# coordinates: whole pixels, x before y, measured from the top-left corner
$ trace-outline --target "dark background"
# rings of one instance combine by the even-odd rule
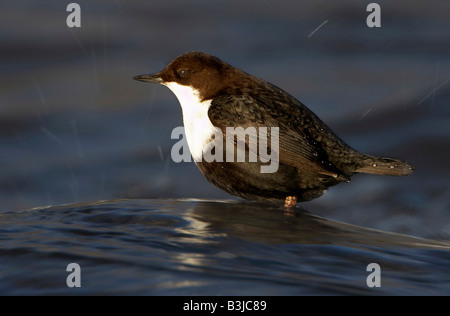
[[[321,198],[302,205],[311,212],[355,224],[439,239],[449,239],[450,111],[450,3],[446,1],[380,1],[382,28],[368,28],[366,22],[368,1],[162,1],[76,1],[81,7],[81,28],[68,28],[66,24],[68,1],[20,0],[0,3],[0,192],[0,210],[17,210],[46,205],[117,198],[178,198],[235,199],[206,182],[193,163],[173,163],[169,151],[176,141],[169,139],[172,128],[182,125],[181,109],[175,96],[165,87],[144,84],[131,80],[134,75],[159,71],[182,52],[195,50],[208,52],[249,73],[274,83],[299,99],[318,115],[347,143],[363,152],[408,160],[417,167],[416,173],[406,178],[371,176],[355,176],[351,183],[333,187]],[[313,30],[326,21],[324,25],[313,34]]]

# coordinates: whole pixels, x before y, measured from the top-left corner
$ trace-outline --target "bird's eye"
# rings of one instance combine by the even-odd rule
[[[179,70],[178,71],[178,76],[181,78],[186,78],[189,74],[190,73],[189,70],[185,69],[181,69]]]

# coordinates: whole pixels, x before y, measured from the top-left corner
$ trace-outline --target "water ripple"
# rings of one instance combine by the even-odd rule
[[[375,230],[330,220],[312,214],[301,208],[289,213],[275,205],[255,202],[186,200],[113,200],[90,203],[80,203],[0,213],[0,285],[0,294],[63,294],[74,293],[65,284],[67,263],[75,262],[81,265],[82,273],[82,286],[77,293],[90,294],[149,294],[191,295],[200,294],[225,295],[368,294],[448,294],[450,285],[448,261],[450,257],[450,243]],[[366,266],[372,262],[378,263],[382,270],[382,288],[368,289]]]

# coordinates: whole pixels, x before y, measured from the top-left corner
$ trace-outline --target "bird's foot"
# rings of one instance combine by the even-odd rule
[[[297,202],[297,196],[287,196],[285,200],[285,204],[284,206],[288,208],[291,208],[296,206]]]

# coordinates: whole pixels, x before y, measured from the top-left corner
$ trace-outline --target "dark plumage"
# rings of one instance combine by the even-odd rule
[[[190,52],[180,56],[173,61],[160,73],[153,75],[145,75],[134,77],[138,80],[165,84],[174,82],[179,85],[192,87],[198,94],[199,102],[211,100],[207,114],[212,125],[221,129],[225,139],[226,127],[279,127],[279,169],[274,173],[260,173],[261,162],[198,162],[197,165],[208,180],[229,193],[248,199],[277,199],[284,200],[288,197],[294,197],[294,202],[290,202],[288,206],[295,205],[296,201],[306,201],[321,196],[327,187],[349,180],[354,173],[366,173],[399,176],[410,175],[414,168],[406,162],[390,158],[381,158],[360,153],[346,144],[333,132],[311,111],[299,101],[281,89],[265,81],[250,75],[225,63],[219,59],[208,54],[196,52]],[[184,107],[182,115],[186,116]]]

